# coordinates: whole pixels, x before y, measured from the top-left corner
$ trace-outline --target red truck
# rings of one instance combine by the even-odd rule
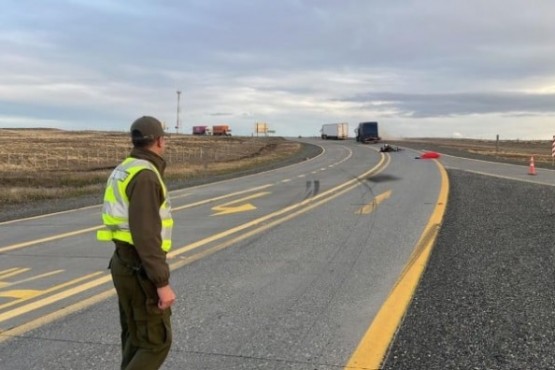
[[[212,134],[216,136],[216,135],[223,136],[231,136],[231,130],[229,127],[229,125],[216,125],[212,126]]]

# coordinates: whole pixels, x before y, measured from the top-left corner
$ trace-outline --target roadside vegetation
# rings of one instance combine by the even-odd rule
[[[112,169],[129,154],[131,146],[128,134],[117,132],[67,131],[51,129],[0,129],[0,208],[4,205],[11,205],[41,200],[53,200],[102,193],[108,176]],[[220,176],[228,173],[247,170],[287,158],[300,150],[301,144],[276,137],[217,137],[182,135],[171,135],[165,157],[168,163],[165,176],[169,184],[173,181],[183,183],[201,177]]]
[[[431,150],[446,154],[470,158],[498,161],[516,164],[529,165],[532,156],[537,167],[554,168],[554,157],[552,157],[552,141],[546,140],[498,140],[459,139],[437,138],[415,138],[413,139],[405,139],[401,141],[386,141],[389,143],[421,150]]]

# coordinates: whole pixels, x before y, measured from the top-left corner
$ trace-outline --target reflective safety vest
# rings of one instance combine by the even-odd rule
[[[162,224],[161,234],[162,242],[161,248],[167,253],[171,248],[171,236],[173,224],[171,209],[166,187],[159,172],[153,164],[145,160],[128,157],[118,166],[114,170],[108,179],[104,199],[102,218],[105,228],[97,231],[97,239],[100,241],[122,241],[134,245],[129,227],[129,200],[126,193],[127,186],[137,173],[143,170],[152,170],[157,176],[163,189],[164,201],[160,208],[160,216]]]

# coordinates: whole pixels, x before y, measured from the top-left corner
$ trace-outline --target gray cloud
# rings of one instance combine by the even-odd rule
[[[422,94],[399,93],[389,92],[378,92],[359,95],[341,100],[342,101],[361,103],[369,107],[373,107],[379,110],[389,111],[393,110],[404,117],[434,117],[479,114],[517,114],[521,116],[545,113],[555,114],[555,94],[537,94],[498,92],[468,93]]]
[[[553,118],[555,86],[555,52],[553,46],[555,2],[546,0],[527,2],[520,0],[403,0],[318,0],[235,0],[231,1],[197,0],[133,1],[132,5],[110,0],[53,0],[48,2],[29,0],[1,2],[0,8],[0,84],[0,105],[10,116],[40,118],[41,112],[48,122],[76,120],[81,116],[113,126],[114,122],[131,121],[139,112],[158,115],[166,122],[175,121],[175,90],[183,90],[183,123],[207,122],[223,114],[237,132],[251,133],[253,121],[272,122],[284,136],[317,132],[321,122],[382,118],[389,120],[394,132],[396,119],[403,121],[402,131],[407,132],[407,125],[420,126],[417,132],[442,133],[449,121],[442,121],[441,130],[430,123],[430,118],[488,115],[488,125],[506,125],[506,115],[525,117],[532,123]]]
[[[215,117],[222,116],[230,116],[234,114],[232,113],[220,112],[216,112],[214,113],[210,113],[207,115],[212,116],[217,116]]]

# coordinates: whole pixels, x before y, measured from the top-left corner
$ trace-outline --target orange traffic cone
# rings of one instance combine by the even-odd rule
[[[531,175],[536,175],[535,165],[534,161],[534,157],[532,156],[530,160],[529,170],[528,174]]]

